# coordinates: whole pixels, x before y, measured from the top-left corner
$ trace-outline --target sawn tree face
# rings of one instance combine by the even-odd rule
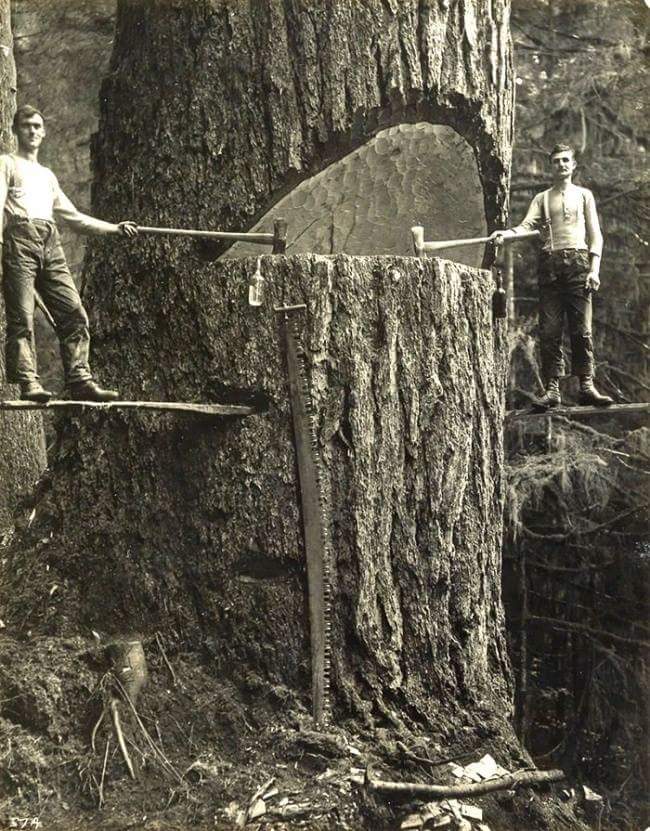
[[[464,266],[382,255],[384,237],[414,220],[397,197],[382,224],[360,238],[352,253],[363,255],[262,257],[268,295],[260,310],[247,306],[247,286],[255,260],[206,262],[184,241],[146,237],[124,244],[93,243],[87,262],[87,289],[99,375],[134,398],[254,402],[260,414],[215,424],[155,416],[108,416],[68,424],[53,493],[60,502],[68,591],[67,624],[123,632],[165,626],[206,647],[221,670],[237,675],[251,668],[308,693],[309,654],[304,555],[285,368],[274,305],[306,303],[304,344],[332,513],[335,698],[356,710],[402,702],[426,719],[438,705],[483,697],[504,714],[510,706],[499,587],[502,502],[503,331],[492,320],[490,274]],[[468,172],[455,191],[460,216],[464,185],[476,230],[503,221],[510,154],[512,98],[507,4],[473,2],[424,4],[342,1],[334,3],[121,3],[111,73],[103,86],[101,125],[95,144],[94,212],[107,218],[134,218],[139,224],[247,230],[301,182],[405,125],[458,142],[458,169]],[[450,188],[448,159],[433,155],[441,183]],[[345,198],[356,206],[355,190],[340,182]],[[50,626],[65,625],[53,609]]]

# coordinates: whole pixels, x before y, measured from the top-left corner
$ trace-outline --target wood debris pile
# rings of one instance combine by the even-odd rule
[[[483,810],[479,807],[453,798],[425,803],[417,813],[412,813],[405,817],[400,826],[400,831],[418,831],[418,829],[439,829],[447,828],[451,831],[490,831],[490,827],[483,821]],[[451,762],[446,766],[449,771],[458,781],[479,783],[487,780],[500,778],[510,772],[500,766],[490,754],[485,754],[481,759],[464,766]]]
[[[484,812],[479,807],[452,799],[436,802],[431,802],[424,805],[418,813],[412,813],[403,820],[400,826],[401,831],[416,831],[420,829],[432,829],[445,828],[456,831],[490,831],[489,826],[482,822]]]

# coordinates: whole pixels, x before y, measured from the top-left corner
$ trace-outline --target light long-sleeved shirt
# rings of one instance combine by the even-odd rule
[[[524,220],[512,229],[513,235],[534,230],[542,230],[550,218],[550,233],[546,236],[542,233],[543,249],[554,251],[565,249],[587,250],[591,254],[601,257],[603,242],[595,202],[592,192],[585,188],[572,184],[563,191],[559,191],[552,188],[536,195],[533,199]]]
[[[101,234],[114,233],[117,229],[116,225],[81,213],[61,190],[57,179],[52,171],[36,162],[11,154],[0,155],[0,209],[3,219],[0,235],[1,242],[3,228],[14,218],[51,221],[60,219],[81,233]]]

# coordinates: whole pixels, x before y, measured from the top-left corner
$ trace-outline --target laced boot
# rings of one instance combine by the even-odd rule
[[[544,395],[537,399],[536,403],[536,407],[543,409],[547,409],[559,406],[561,403],[561,398],[559,386],[559,378],[553,377],[548,380]]]
[[[53,393],[45,389],[38,380],[34,379],[20,384],[21,400],[29,401],[37,403],[46,403],[52,398]]]
[[[94,380],[89,379],[69,384],[68,388],[70,399],[78,401],[100,402],[110,402],[119,399],[119,394],[116,390],[105,389],[101,388]]]
[[[609,396],[601,394],[595,387],[592,375],[581,375],[580,381],[579,403],[582,405],[609,406],[614,403],[613,399]]]

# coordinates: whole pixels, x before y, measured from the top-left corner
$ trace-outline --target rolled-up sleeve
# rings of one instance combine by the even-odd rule
[[[531,231],[540,230],[543,224],[543,192],[535,196],[531,202],[525,217],[520,224],[512,228],[513,234],[526,233]]]
[[[585,224],[589,253],[601,257],[603,246],[603,238],[600,226],[594,197],[591,191],[585,189],[585,199],[584,203],[585,211]]]
[[[63,192],[60,187],[54,176],[54,196],[53,209],[55,216],[69,225],[80,233],[95,234],[106,234],[115,233],[118,229],[117,225],[98,219],[80,212]]]

